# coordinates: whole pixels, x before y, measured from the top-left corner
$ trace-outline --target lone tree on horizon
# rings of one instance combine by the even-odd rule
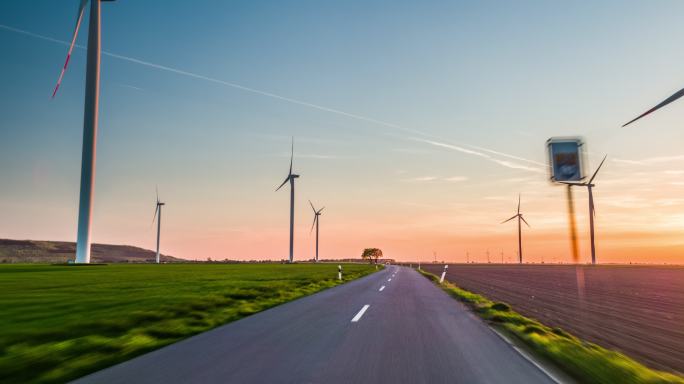
[[[381,250],[377,248],[365,248],[362,254],[362,259],[368,259],[371,264],[374,262],[377,264],[378,259],[383,257],[383,254]]]

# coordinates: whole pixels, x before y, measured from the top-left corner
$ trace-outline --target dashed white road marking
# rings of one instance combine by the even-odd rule
[[[385,288],[384,284],[379,290],[380,292],[384,290]]]
[[[352,322],[358,322],[369,307],[369,305],[367,304],[362,307],[362,308],[354,317],[351,321]]]
[[[392,279],[393,278],[390,278],[386,281],[390,282]]]

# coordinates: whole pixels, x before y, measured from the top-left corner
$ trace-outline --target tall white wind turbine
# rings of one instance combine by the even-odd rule
[[[319,220],[321,213],[325,207],[323,207],[319,210],[316,210],[314,206],[310,200],[309,201],[314,214],[314,218],[312,226],[310,232],[312,232],[315,225],[316,231],[316,245],[315,262],[319,262]]]
[[[295,193],[295,179],[300,177],[298,175],[293,173],[293,163],[294,143],[294,139],[292,139],[291,158],[290,166],[288,175],[281,185],[275,190],[277,191],[280,189],[289,181],[290,183],[290,227],[289,258],[289,262],[292,263],[294,255],[293,254],[293,241],[294,219]]]
[[[93,196],[95,172],[99,93],[101,42],[100,36],[101,30],[100,23],[101,19],[100,12],[101,1],[114,1],[112,0],[80,0],[76,23],[74,31],[65,62],[52,95],[53,99],[60,86],[69,63],[72,52],[75,45],[86,5],[90,1],[90,10],[87,55],[86,88],[85,96],[81,178],[80,191],[78,225],[76,255],[75,263],[90,263],[91,233],[91,215],[93,203]]]
[[[153,224],[156,218],[157,222],[157,230],[156,251],[156,263],[159,264],[160,262],[160,233],[161,229],[162,207],[166,204],[159,200],[158,190],[157,189],[156,200],[156,204],[155,213],[153,219]]]
[[[592,190],[595,185],[593,182],[598,172],[608,156],[606,155],[601,162],[591,177],[588,182],[580,183],[573,183],[565,182],[563,183],[572,186],[586,186],[588,189],[589,210],[590,230],[591,250],[592,264],[596,264],[595,243],[594,229],[595,207]]]
[[[530,226],[523,217],[523,216],[520,212],[520,193],[519,196],[517,211],[517,214],[506,220],[500,223],[502,224],[514,219],[517,218],[518,224],[518,235],[519,255],[519,263],[522,264],[522,240],[521,221],[525,223],[529,228]]]

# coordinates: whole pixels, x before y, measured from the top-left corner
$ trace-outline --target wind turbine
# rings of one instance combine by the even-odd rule
[[[322,210],[326,207],[322,207],[320,210],[316,210],[314,206],[310,200],[309,201],[309,202],[311,206],[314,213],[314,218],[312,226],[310,232],[313,231],[314,226],[315,224],[316,232],[316,247],[315,262],[319,262],[319,215],[320,217]]]
[[[684,96],[684,89],[681,89],[657,105],[635,118],[622,126],[622,128],[640,119],[645,116],[650,114],[663,107],[671,103]]]
[[[592,183],[601,167],[607,158],[607,154],[601,162],[591,177],[588,182],[582,183],[571,183],[565,182],[563,183],[572,186],[586,186],[588,189],[589,211],[590,228],[591,250],[592,264],[596,264],[595,249],[594,224],[595,210],[592,188],[596,185]]]
[[[293,174],[292,170],[293,166],[293,138],[292,140],[291,159],[289,171],[288,175],[283,182],[276,190],[277,191],[283,187],[289,180],[290,184],[290,197],[291,195],[290,204],[290,232],[289,255],[289,262],[292,263],[293,261],[293,239],[294,217],[295,193],[295,179],[300,177],[296,174]]]
[[[75,263],[90,263],[91,233],[91,215],[93,203],[92,197],[94,188],[98,116],[101,42],[100,7],[102,1],[114,1],[112,0],[80,0],[76,23],[74,31],[65,62],[52,95],[53,99],[60,86],[70,60],[71,54],[74,48],[87,3],[91,1],[89,24],[87,56],[86,85],[84,115],[84,122],[79,210],[76,255]]]
[[[529,228],[530,226],[523,217],[523,216],[520,212],[520,193],[519,195],[519,199],[518,203],[517,214],[506,220],[501,223],[502,224],[507,222],[516,218],[518,219],[518,231],[519,259],[519,263],[522,264],[522,240],[521,221],[525,223]]]
[[[156,207],[154,216],[152,221],[154,224],[155,218],[157,221],[157,232],[156,263],[159,264],[160,262],[160,238],[161,222],[162,208],[166,203],[159,201],[158,191],[157,189]]]

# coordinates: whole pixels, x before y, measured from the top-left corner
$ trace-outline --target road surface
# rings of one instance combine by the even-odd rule
[[[348,283],[268,310],[220,327],[82,378],[77,383],[241,383],[521,383],[554,383],[548,376],[509,345],[464,307],[415,271],[408,268],[392,266],[382,271]]]

